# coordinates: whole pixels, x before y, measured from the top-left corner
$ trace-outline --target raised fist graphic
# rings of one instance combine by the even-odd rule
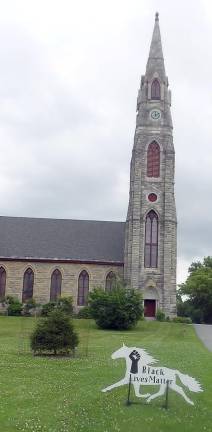
[[[130,373],[136,374],[137,372],[138,374],[138,362],[140,359],[140,353],[139,355],[138,351],[134,350],[130,353],[129,358],[131,359],[132,363]]]

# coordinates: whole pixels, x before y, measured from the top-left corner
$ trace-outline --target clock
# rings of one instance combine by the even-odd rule
[[[152,110],[150,113],[151,119],[155,120],[159,120],[161,118],[161,114],[160,110],[156,109]]]

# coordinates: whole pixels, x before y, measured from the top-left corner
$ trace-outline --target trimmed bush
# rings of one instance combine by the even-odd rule
[[[31,348],[34,353],[53,353],[54,355],[66,353],[67,354],[74,351],[79,342],[77,333],[74,331],[74,327],[72,322],[66,313],[64,313],[58,310],[54,310],[44,319],[40,319],[35,330],[34,331],[31,336]]]
[[[46,317],[47,316],[56,308],[56,302],[49,302],[47,303],[42,306],[41,315],[42,316]]]
[[[31,299],[26,301],[23,306],[22,315],[26,316],[30,316],[34,315],[34,312],[37,306],[38,306],[33,298]]]
[[[59,298],[56,304],[57,309],[61,310],[60,311],[65,313],[71,316],[73,313],[73,299],[70,295],[69,297],[63,297]]]
[[[165,314],[161,309],[158,309],[156,313],[156,320],[162,322],[166,321]]]
[[[77,312],[76,318],[83,319],[87,319],[92,318],[90,308],[88,306],[84,306],[86,307],[81,308],[78,313]]]
[[[98,327],[105,329],[111,329],[124,330],[129,329],[135,326],[138,320],[142,317],[143,313],[143,305],[141,293],[132,289],[130,289],[123,287],[117,287],[109,292],[106,292],[101,289],[96,289],[90,293],[88,299],[91,315],[94,319]]]
[[[174,318],[173,319],[172,321],[176,323],[192,324],[192,322],[191,318],[187,317],[182,317],[178,316]]]
[[[59,310],[69,315],[72,315],[73,311],[73,300],[71,296],[67,297],[61,297],[56,301],[52,301],[42,306],[41,315],[43,316],[47,316],[54,310]]]
[[[7,301],[8,306],[7,310],[8,316],[21,316],[23,307],[21,303],[18,299],[11,296],[7,296],[6,299],[6,303]]]

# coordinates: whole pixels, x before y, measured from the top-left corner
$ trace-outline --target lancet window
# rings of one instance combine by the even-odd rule
[[[0,267],[0,300],[4,298],[5,296],[6,280],[6,272],[4,268],[2,267]]]
[[[159,83],[158,79],[154,79],[151,86],[151,99],[155,100],[159,100],[161,99],[160,82]]]
[[[23,303],[33,298],[33,294],[34,278],[34,273],[32,269],[30,268],[29,268],[24,272],[23,284],[22,301]]]
[[[57,269],[55,269],[52,274],[51,277],[50,295],[50,301],[56,301],[61,295],[61,291],[62,277],[61,272]]]
[[[158,217],[156,213],[152,210],[147,214],[146,218],[145,227],[145,245],[144,262],[144,266],[147,268],[156,268],[158,263]]]
[[[116,281],[116,276],[114,272],[110,271],[107,275],[106,279],[105,290],[109,292],[113,289]]]
[[[160,148],[159,144],[155,141],[153,141],[153,142],[149,144],[147,152],[147,177],[159,177],[160,175]]]
[[[88,271],[83,270],[80,274],[78,280],[78,298],[77,302],[78,306],[82,306],[86,305],[87,301],[87,298],[89,290],[89,276],[87,272]]]

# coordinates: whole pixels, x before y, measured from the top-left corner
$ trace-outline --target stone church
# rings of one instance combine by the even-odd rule
[[[85,306],[88,292],[96,287],[101,287],[106,290],[111,290],[115,279],[119,276],[123,277],[131,287],[142,291],[144,300],[145,316],[154,318],[157,308],[162,309],[169,317],[176,314],[176,214],[174,192],[174,171],[175,157],[172,134],[171,95],[165,70],[159,25],[159,18],[156,12],[153,34],[145,73],[142,77],[137,102],[137,114],[135,136],[131,162],[129,204],[126,222],[91,221],[87,220],[70,220],[17,217],[0,217],[0,299],[7,295],[12,295],[25,302],[33,297],[39,303],[44,303],[62,296],[73,296],[75,308]]]

